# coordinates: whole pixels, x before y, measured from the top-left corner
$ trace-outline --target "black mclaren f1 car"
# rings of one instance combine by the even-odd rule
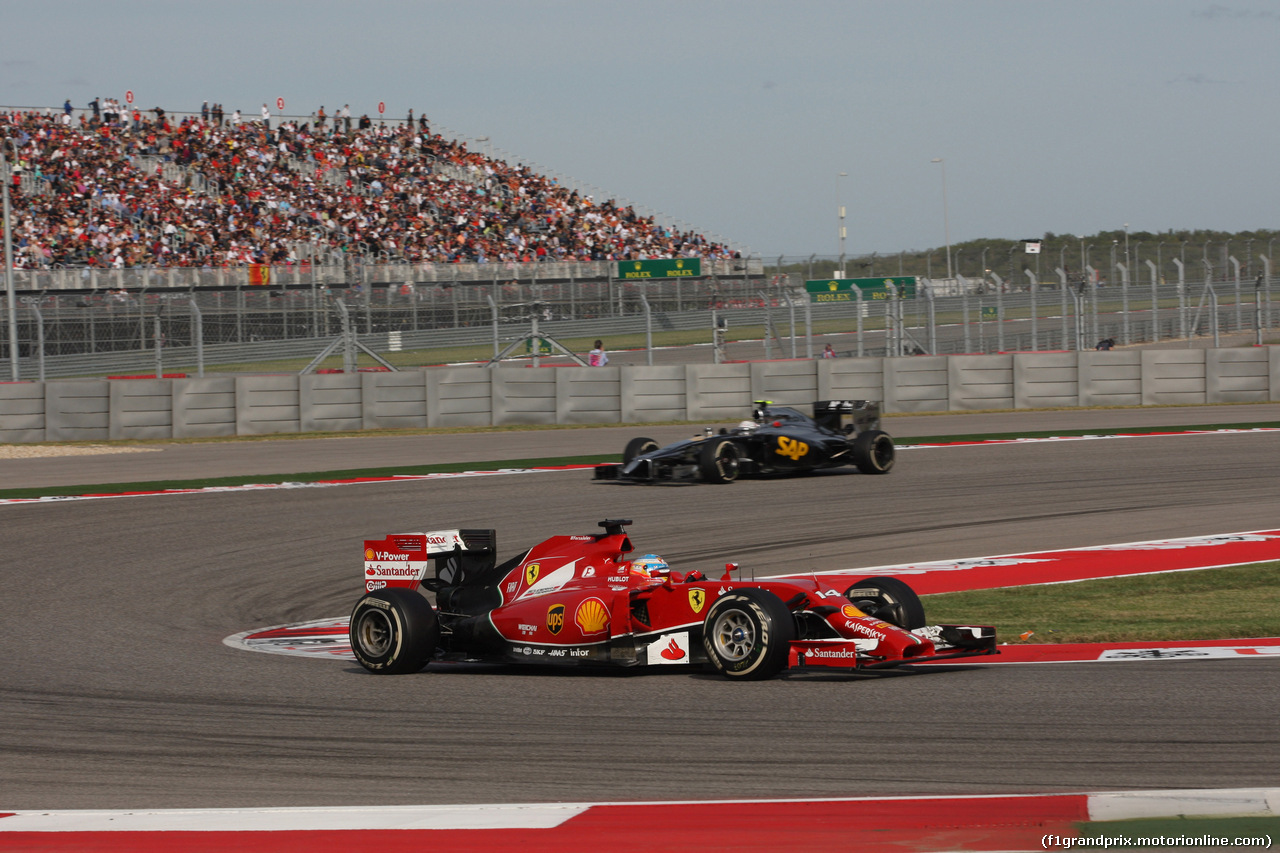
[[[710,483],[728,483],[740,477],[793,474],[851,464],[864,474],[886,474],[894,464],[895,450],[892,438],[880,428],[880,411],[878,402],[853,400],[815,401],[812,418],[793,408],[757,400],[750,419],[715,433],[708,427],[706,434],[661,447],[652,438],[638,437],[627,443],[622,462],[595,466],[594,479],[645,482],[700,480]]]

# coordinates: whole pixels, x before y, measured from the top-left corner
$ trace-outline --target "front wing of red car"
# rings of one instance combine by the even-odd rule
[[[797,639],[790,642],[789,667],[795,669],[814,667],[874,669],[998,654],[995,628],[987,626],[935,625],[908,632],[886,625],[873,636],[855,638]],[[909,635],[906,643],[899,641],[903,634]]]

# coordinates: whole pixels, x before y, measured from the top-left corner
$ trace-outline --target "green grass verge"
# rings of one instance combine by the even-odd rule
[[[491,470],[503,468],[544,467],[575,464],[592,464],[620,461],[617,454],[595,456],[562,457],[469,463],[445,463],[426,465],[338,470],[300,473],[244,475],[214,478],[103,484],[88,486],[38,487],[0,490],[0,498],[12,499],[118,493],[172,489],[195,489],[269,483],[310,483],[324,481],[461,472],[471,470]]]
[[[1011,440],[1021,438],[1038,438],[1110,435],[1144,435],[1191,431],[1244,430],[1263,428],[1280,428],[1280,422],[1254,422],[1250,423],[1122,428],[1100,428],[1030,431],[997,434],[987,433],[921,437],[923,438],[895,437],[895,443],[899,445],[920,444],[938,444],[966,442]]]
[[[255,475],[214,478],[8,489],[0,489],[0,498],[25,498],[45,496],[69,496],[125,491],[144,491],[229,486],[268,482],[314,482],[322,480],[504,468],[578,464],[595,464],[620,461],[620,453],[614,454],[442,464],[434,465]],[[1267,422],[1166,427],[1025,431],[995,434],[986,433],[894,438],[898,445],[933,444],[1089,435],[1161,433],[1175,431],[1268,428],[1280,428],[1280,422]],[[117,442],[112,444],[151,446],[163,444],[279,440],[294,440],[302,438],[371,437],[394,435],[418,435],[484,432],[503,432],[532,429],[561,429],[582,427],[549,426],[537,427],[464,428],[337,432],[177,440],[164,439]],[[670,424],[631,424],[639,435],[647,427]],[[102,443],[89,441],[70,444],[90,445]]]
[[[1280,636],[1280,561],[1260,564],[1036,586],[939,594],[922,597],[929,623],[970,623],[994,625],[1002,643],[1118,642],[1156,639],[1183,640]],[[1026,641],[1018,639],[1030,631]]]
[[[1114,839],[1107,849],[1164,849],[1222,849],[1235,846],[1236,839],[1261,839],[1251,845],[1253,849],[1270,849],[1269,840],[1280,839],[1280,817],[1268,816],[1174,817],[1079,823],[1075,824],[1081,839]],[[1100,843],[1091,845],[1076,844],[1081,849],[1104,849]],[[1119,838],[1130,839],[1128,843],[1114,840]],[[1165,843],[1152,843],[1152,838],[1159,842],[1162,838]],[[1139,847],[1139,839],[1145,839]],[[1251,849],[1245,845],[1239,849]]]

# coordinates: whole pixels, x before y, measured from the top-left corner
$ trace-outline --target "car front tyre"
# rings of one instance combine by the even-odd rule
[[[438,619],[429,602],[415,590],[393,587],[366,594],[357,602],[350,617],[349,636],[352,650],[358,662],[368,671],[379,674],[399,674],[417,672],[427,664],[438,646],[440,635]]]
[[[784,603],[776,595],[763,590],[747,588],[732,591],[721,596],[713,603],[704,622],[703,639],[704,648],[711,663],[723,675],[734,680],[761,680],[771,678],[787,666],[791,642],[795,637],[794,619]]]
[[[698,467],[704,482],[720,484],[732,482],[737,479],[740,471],[740,452],[736,443],[728,439],[706,441],[700,449]]]
[[[914,630],[926,626],[924,607],[919,597],[909,585],[899,579],[888,577],[876,577],[859,580],[845,591],[845,597],[857,608],[868,615],[907,630]]]
[[[640,456],[659,449],[659,445],[654,439],[646,437],[638,437],[629,441],[624,450],[622,458],[623,465]]]

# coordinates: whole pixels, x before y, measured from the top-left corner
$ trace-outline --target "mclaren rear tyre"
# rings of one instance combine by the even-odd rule
[[[879,577],[859,580],[845,591],[845,596],[855,607],[869,615],[909,631],[926,626],[923,603],[909,585],[895,578]]]
[[[856,466],[862,474],[887,474],[893,466],[895,458],[895,448],[891,436],[881,430],[869,430],[857,435],[853,442],[852,455]]]
[[[637,457],[650,452],[659,448],[659,444],[654,439],[645,437],[638,437],[629,441],[623,453],[622,461],[624,465]]]
[[[700,448],[698,464],[699,472],[705,482],[719,484],[732,482],[737,479],[740,471],[740,452],[736,443],[729,439],[709,440]]]
[[[721,596],[713,603],[704,622],[703,642],[708,658],[717,671],[731,680],[761,680],[771,678],[787,667],[791,641],[795,638],[795,621],[787,607],[776,595],[763,590],[748,588],[731,591]]]
[[[434,654],[439,643],[440,629],[436,614],[429,602],[415,590],[393,587],[366,594],[357,603],[350,617],[349,636],[352,650],[357,660],[365,669],[378,674],[400,674],[416,672],[422,669]]]

